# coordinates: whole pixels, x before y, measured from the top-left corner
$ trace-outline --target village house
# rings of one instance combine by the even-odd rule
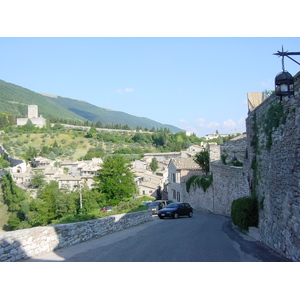
[[[135,181],[137,185],[138,189],[138,195],[145,195],[155,197],[163,197],[164,199],[168,197],[167,189],[168,179],[168,166],[170,159],[175,158],[187,157],[191,157],[193,153],[189,153],[185,151],[179,152],[155,153],[145,153],[143,158],[140,160],[136,160],[131,163],[133,171],[135,175]],[[155,173],[151,171],[150,164],[153,158],[155,158],[158,164],[158,168]]]
[[[138,189],[138,194],[141,195],[145,195],[150,196],[156,198],[158,195],[158,189],[161,193],[161,196],[165,195],[167,191],[166,187],[167,185],[167,170],[154,173],[148,170],[144,169],[134,169],[135,179]]]
[[[79,187],[82,182],[82,180],[81,176],[78,176],[66,174],[62,174],[56,178],[56,180],[58,183],[58,185],[59,189],[63,189],[72,191],[73,190]]]
[[[45,180],[48,184],[50,181],[54,181],[58,182],[58,184],[60,189],[67,189],[72,190],[76,188],[81,184],[85,184],[91,189],[94,182],[93,178],[96,174],[99,169],[103,161],[99,158],[94,158],[88,161],[56,161],[41,157],[36,157],[29,165],[23,162],[15,166],[10,168],[10,172],[14,180],[19,187],[26,188],[30,187],[31,183],[32,177],[35,173],[40,172],[45,176]]]
[[[145,161],[148,163],[150,163],[154,157],[155,158],[156,158],[158,162],[167,161],[168,161],[173,158],[184,157],[188,157],[192,156],[185,151],[180,151],[182,152],[174,152],[156,153],[145,153],[143,159]]]
[[[203,145],[203,141],[201,146],[197,145],[193,145],[189,147],[188,146],[187,153],[193,156],[200,152],[205,150],[206,149]]]
[[[194,160],[191,156],[190,158],[181,158],[171,159],[169,163],[168,170],[168,190],[169,200],[176,201],[174,202],[179,202],[184,201],[181,196],[184,194],[185,184],[190,177],[194,175],[204,175],[205,173],[201,168]]]
[[[39,156],[39,157],[34,158],[31,162],[31,167],[36,168],[38,167],[53,166],[55,161],[53,160],[52,160],[42,157]]]
[[[205,140],[210,140],[220,138],[218,137],[222,138],[230,136],[230,134],[223,134],[216,133],[212,134],[208,134],[205,136],[204,137]]]

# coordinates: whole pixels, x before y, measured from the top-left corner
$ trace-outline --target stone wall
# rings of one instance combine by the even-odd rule
[[[10,232],[0,233],[0,261],[16,261],[48,252],[54,251],[60,248],[72,245],[96,238],[131,227],[153,220],[151,210],[105,217],[99,219],[69,224],[65,224],[50,226],[38,227],[14,231]]]
[[[194,189],[192,188],[188,194],[183,184],[182,187],[183,199],[191,204],[194,209],[230,216],[231,214],[231,205],[233,201],[239,198],[250,195],[250,189],[247,175],[242,167],[236,167],[225,165],[219,161],[211,164],[211,171],[213,174],[213,183],[205,193],[201,188]]]
[[[300,143],[300,71],[295,77],[295,95],[289,98],[284,96],[281,100],[277,95],[273,94],[258,106],[250,112],[246,121],[248,141],[248,155],[249,159],[248,170],[249,178],[252,187],[252,191],[256,193],[260,205],[259,220],[259,232],[261,241],[269,247],[281,254],[294,261],[300,261]]]
[[[246,156],[247,142],[247,138],[246,134],[243,134],[226,142],[220,146],[220,150],[221,154],[226,156],[226,163],[228,163],[232,162],[234,158],[235,158],[242,163]]]
[[[181,171],[178,182],[173,182],[172,173],[176,173],[176,167],[169,163],[169,183],[168,187],[169,193],[169,199],[174,201],[189,202],[194,209],[219,214],[230,216],[231,214],[231,205],[233,201],[239,198],[251,195],[250,183],[248,173],[245,171],[250,168],[237,167],[230,165],[225,165],[221,160],[221,153],[226,153],[228,156],[227,163],[231,162],[233,157],[235,157],[242,163],[248,166],[250,162],[246,158],[246,147],[247,149],[246,135],[242,135],[231,140],[220,146],[216,143],[210,143],[208,148],[210,155],[210,171],[213,175],[213,181],[211,185],[205,192],[200,188],[195,189],[192,187],[188,193],[186,189],[186,181],[193,175],[204,175],[203,171],[198,170],[196,171],[189,170]]]

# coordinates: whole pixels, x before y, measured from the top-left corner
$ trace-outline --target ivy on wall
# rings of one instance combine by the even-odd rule
[[[201,187],[205,193],[208,188],[209,188],[213,181],[213,174],[209,174],[211,175],[206,175],[201,176],[197,175],[194,175],[189,178],[186,183],[186,187],[188,194],[190,191],[191,187],[194,187],[194,190],[197,186],[199,188]]]
[[[194,187],[194,189],[197,187],[202,188],[205,193],[208,188],[209,188],[213,181],[213,174],[208,175],[208,174],[210,170],[210,160],[209,151],[204,151],[197,153],[194,159],[194,160],[202,169],[205,173],[206,175],[201,176],[199,175],[194,175],[189,178],[186,183],[186,189],[189,194],[189,192],[191,187]]]
[[[272,139],[272,133],[274,129],[278,128],[281,124],[285,124],[286,120],[286,115],[285,115],[283,106],[280,102],[278,103],[271,104],[267,111],[264,121],[264,125],[263,129],[265,134],[267,138],[266,145],[267,150],[270,150],[271,147],[273,142]]]

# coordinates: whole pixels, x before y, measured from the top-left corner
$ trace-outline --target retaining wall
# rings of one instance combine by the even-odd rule
[[[153,220],[151,210],[141,211],[142,212],[131,213],[105,217],[99,219],[82,222],[67,224],[63,224],[51,226],[38,227],[14,231],[10,232],[0,233],[0,261],[16,261],[56,250],[57,249],[76,244],[103,236],[107,234],[115,232]]]
[[[191,204],[193,208],[203,211],[230,216],[231,214],[231,205],[233,201],[239,198],[251,195],[247,175],[242,167],[236,167],[225,165],[220,162],[211,163],[211,171],[213,175],[213,183],[205,193],[201,188],[194,189],[192,187],[188,194],[184,183],[182,186],[183,199]]]
[[[250,112],[246,121],[248,141],[249,167],[248,173],[250,177],[251,185],[258,198],[260,208],[259,217],[259,230],[260,240],[269,247],[281,254],[294,261],[300,261],[300,71],[295,77],[295,95],[289,98],[284,96],[281,100],[277,95],[273,94],[253,110]],[[270,123],[271,120],[279,122]]]

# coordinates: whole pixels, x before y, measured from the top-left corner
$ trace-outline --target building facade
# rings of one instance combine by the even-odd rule
[[[44,126],[46,126],[46,119],[42,117],[42,115],[41,114],[39,118],[38,115],[38,106],[36,105],[28,105],[28,117],[26,118],[17,118],[17,125],[20,126],[26,125],[29,119],[31,122],[31,123],[37,127],[41,128]]]

